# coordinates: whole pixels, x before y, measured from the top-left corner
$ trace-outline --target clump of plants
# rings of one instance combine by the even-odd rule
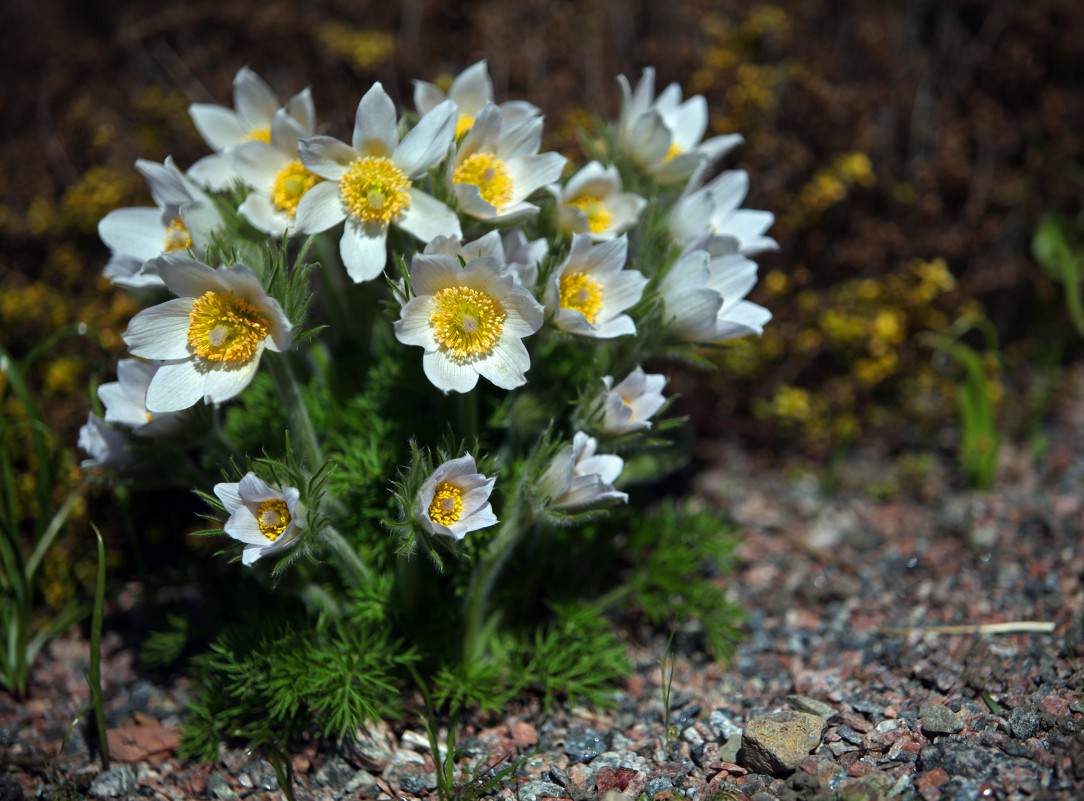
[[[716,166],[742,139],[734,134],[706,138],[707,103],[672,84],[656,96],[652,69],[634,86],[621,76],[622,110],[579,168],[541,147],[543,122],[537,108],[523,100],[496,104],[484,61],[462,72],[446,90],[417,81],[413,111],[402,112],[378,82],[363,94],[347,139],[320,134],[312,94],[306,89],[283,104],[251,69],[237,73],[233,108],[194,104],[190,116],[213,152],[185,170],[172,161],[137,163],[156,205],[111,211],[98,226],[111,254],[104,276],[145,303],[122,335],[128,350],[80,434],[86,468],[122,486],[169,483],[193,488],[206,504],[204,535],[222,543],[216,578],[203,587],[213,621],[179,614],[147,643],[147,656],[167,661],[189,648],[196,689],[185,744],[188,754],[211,757],[222,738],[242,737],[279,755],[301,734],[350,738],[370,719],[400,715],[414,688],[437,710],[496,709],[527,689],[549,704],[572,696],[601,703],[626,668],[622,643],[608,613],[618,609],[657,624],[696,617],[713,652],[726,649],[738,615],[718,584],[733,545],[733,531],[717,515],[676,502],[653,503],[656,481],[686,458],[683,421],[667,417],[667,359],[703,361],[700,349],[761,332],[771,313],[745,298],[757,283],[755,255],[774,248],[771,213],[742,208],[749,175]]]

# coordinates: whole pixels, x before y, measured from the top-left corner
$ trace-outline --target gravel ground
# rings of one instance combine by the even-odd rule
[[[1052,447],[1041,460],[1007,448],[999,485],[988,493],[960,491],[946,465],[935,465],[906,492],[887,500],[870,498],[859,488],[892,473],[892,462],[875,451],[856,453],[839,472],[836,491],[826,495],[814,480],[795,477],[726,442],[709,446],[714,466],[697,478],[697,494],[728,509],[745,530],[738,568],[730,584],[748,611],[747,637],[728,666],[712,663],[698,650],[695,625],[678,636],[670,702],[671,743],[666,742],[662,697],[664,640],[657,635],[629,648],[635,671],[609,711],[571,707],[543,716],[530,698],[501,718],[468,722],[458,736],[479,766],[528,755],[499,794],[506,800],[633,798],[737,798],[1070,799],[1084,796],[1084,678],[1081,637],[1084,505],[1084,370],[1079,370],[1048,429]],[[55,794],[65,784],[92,797],[254,799],[281,797],[269,762],[238,749],[223,749],[215,765],[184,763],[173,756],[185,684],[154,685],[133,670],[134,653],[114,634],[106,635],[103,671],[115,765],[103,774],[77,728],[58,758],[59,742],[88,696],[83,676],[88,647],[76,629],[52,644],[35,668],[33,697],[21,706],[0,695],[0,799],[80,797]],[[432,762],[420,725],[374,727],[368,739],[348,747],[311,742],[292,758],[300,799],[376,799],[433,796]],[[975,631],[978,624],[1005,624],[1001,630]]]

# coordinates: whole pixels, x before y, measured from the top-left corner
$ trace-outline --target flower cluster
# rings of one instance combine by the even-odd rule
[[[148,439],[182,431],[198,405],[218,419],[227,403],[245,394],[267,357],[290,440],[301,449],[290,468],[298,487],[252,472],[214,486],[228,536],[243,542],[242,563],[320,542],[357,554],[362,545],[333,532],[350,498],[327,504],[307,494],[331,463],[322,453],[329,432],[316,429],[300,380],[334,390],[335,360],[393,360],[404,382],[400,393],[432,410],[398,426],[410,436],[410,461],[395,497],[404,531],[457,546],[470,534],[504,521],[491,557],[497,567],[523,532],[574,512],[595,513],[629,498],[619,487],[625,460],[615,450],[655,447],[661,440],[644,437],[665,405],[665,374],[646,372],[643,365],[678,350],[759,333],[772,315],[747,298],[757,282],[755,255],[778,247],[767,234],[773,214],[741,208],[750,180],[744,171],[730,170],[711,177],[720,159],[743,140],[738,135],[708,136],[707,102],[672,85],[655,96],[653,70],[647,68],[635,88],[621,75],[622,108],[595,159],[568,171],[566,157],[544,149],[542,112],[528,101],[497,103],[485,61],[465,69],[447,91],[416,81],[413,113],[404,117],[380,82],[363,92],[348,140],[319,133],[313,94],[305,88],[284,104],[256,73],[244,67],[234,81],[234,107],[193,104],[190,117],[212,152],[184,172],[169,158],[162,165],[138,161],[156,206],[112,211],[98,227],[112,254],[104,274],[119,286],[161,293],[160,301],[135,315],[123,337],[133,357],[118,365],[118,381],[100,387],[105,420],[92,416],[80,439],[95,467],[120,470]],[[420,387],[402,356],[411,345],[421,348]],[[664,243],[662,253],[639,249],[648,240]],[[390,326],[375,311],[378,302],[390,308]],[[474,451],[482,441],[495,448],[493,457]],[[380,446],[404,455],[406,442]]]

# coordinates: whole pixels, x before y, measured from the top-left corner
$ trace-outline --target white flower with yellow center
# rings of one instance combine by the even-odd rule
[[[405,303],[395,327],[395,334],[401,343],[423,347],[423,368],[430,381],[441,391],[467,392],[474,388],[480,375],[502,389],[512,389],[525,383],[531,360],[521,339],[536,332],[543,323],[543,308],[494,258],[476,258],[461,266],[458,257],[446,254],[417,254],[412,261],[410,280],[415,296]]]
[[[493,525],[499,522],[493,511],[489,500],[495,480],[477,472],[475,461],[468,453],[461,457],[443,462],[424,483],[416,498],[414,513],[417,520],[431,533],[447,535],[461,541],[468,532]]]
[[[323,179],[307,169],[301,161],[298,152],[299,139],[313,136],[315,132],[315,115],[310,93],[307,88],[300,96],[311,112],[304,115],[305,125],[284,109],[279,109],[273,117],[269,142],[258,140],[241,142],[227,149],[224,154],[234,170],[252,190],[237,209],[259,230],[277,236],[293,228],[297,208],[303,195]]]
[[[298,204],[295,221],[299,233],[319,233],[345,220],[339,251],[348,273],[355,282],[370,281],[382,273],[387,259],[386,242],[389,225],[394,224],[426,243],[439,235],[463,237],[455,212],[414,185],[445,158],[453,145],[454,105],[447,101],[426,114],[400,142],[394,104],[378,82],[365,95],[358,106],[351,146],[325,135],[299,141],[301,162],[312,172],[326,180],[309,189]]]
[[[239,70],[234,79],[234,109],[212,104],[191,104],[189,114],[197,130],[214,153],[196,162],[188,172],[190,178],[215,190],[226,189],[237,176],[223,152],[239,143],[251,141],[270,142],[274,117],[280,109],[279,99],[269,85],[247,66]],[[282,109],[301,129],[312,131],[315,125],[315,112],[310,91],[306,89],[293,97]]]
[[[747,194],[749,186],[749,176],[745,170],[723,171],[704,186],[688,194],[677,203],[670,215],[669,226],[672,239],[681,247],[685,247],[705,235],[733,237],[739,241],[738,250],[742,255],[751,256],[767,251],[779,249],[778,242],[764,235],[774,222],[774,215],[767,211],[739,208]]]
[[[626,378],[614,387],[612,376],[605,376],[602,380],[607,390],[603,403],[603,416],[602,427],[609,434],[619,435],[652,427],[650,420],[663,406],[665,401],[662,391],[667,381],[666,376],[659,374],[647,374],[638,366]]]
[[[550,499],[549,506],[556,509],[569,509],[606,505],[614,501],[627,502],[628,495],[612,487],[622,472],[624,463],[619,456],[607,454],[596,454],[598,441],[582,432],[575,432],[573,443],[559,451],[539,481],[537,493]]]
[[[558,180],[567,159],[555,152],[538,153],[542,140],[543,119],[535,117],[509,122],[503,120],[501,109],[491,104],[482,109],[457,151],[452,172],[452,187],[462,211],[471,216],[493,223],[511,222],[537,213],[538,207],[525,201],[537,190]]]
[[[708,344],[717,343],[751,334],[760,334],[772,315],[768,310],[744,299],[757,282],[757,264],[739,254],[737,240],[729,237],[714,237],[701,240],[679,257],[660,284],[658,292],[663,304],[670,334],[679,340]]]
[[[625,268],[628,241],[624,236],[594,245],[589,235],[576,234],[573,238],[571,249],[568,257],[545,290],[545,306],[553,315],[554,325],[572,334],[602,338],[636,334],[635,322],[623,311],[639,302],[648,280],[638,271]]]
[[[300,493],[297,488],[285,486],[275,490],[250,471],[239,482],[215,484],[213,491],[230,515],[222,528],[227,535],[243,543],[242,563],[247,566],[264,556],[285,548],[296,538],[304,524],[304,510],[300,503]]]
[[[215,269],[186,257],[165,255],[158,260],[158,271],[167,287],[179,297],[140,312],[133,318],[123,337],[133,355],[163,361],[148,385],[145,404],[151,414],[184,410],[202,400],[219,404],[239,394],[254,378],[263,350],[284,351],[292,342],[291,326],[277,301],[268,297],[253,270],[241,264]]]
[[[613,165],[606,167],[593,160],[571,177],[563,187],[552,187],[557,201],[559,227],[568,232],[586,234],[596,241],[605,241],[625,232],[635,223],[646,204],[646,199],[632,193],[622,192],[622,184],[617,168]]]
[[[165,286],[151,263],[159,255],[189,250],[200,252],[210,244],[212,230],[222,222],[212,200],[178,169],[170,157],[161,164],[140,159],[134,164],[146,180],[156,207],[130,207],[111,210],[98,224],[98,235],[111,251],[111,257],[102,274],[115,284],[127,288],[160,287]]]
[[[706,100],[700,94],[682,102],[682,91],[677,83],[670,84],[658,97],[654,97],[654,68],[644,68],[641,79],[634,92],[625,76],[617,76],[623,99],[617,130],[618,146],[634,163],[661,183],[668,184],[685,180],[698,171],[708,167],[744,140],[736,134],[718,136],[702,141],[708,125],[708,112]]]
[[[99,386],[98,395],[105,409],[104,419],[108,423],[115,423],[130,427],[135,435],[152,437],[174,434],[180,428],[181,418],[180,413],[170,412],[153,414],[146,409],[147,390],[161,362],[144,362],[134,359],[121,359],[117,366],[117,381],[105,383]]]
[[[414,104],[419,114],[425,114],[449,98],[455,104],[457,114],[455,135],[456,140],[472,127],[478,114],[488,103],[494,103],[494,91],[486,61],[482,60],[467,68],[453,79],[447,93],[434,84],[418,80],[414,81]],[[540,109],[525,101],[507,101],[499,105],[506,123],[541,115]]]

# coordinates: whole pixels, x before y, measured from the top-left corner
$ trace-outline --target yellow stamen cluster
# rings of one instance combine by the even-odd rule
[[[459,520],[463,509],[462,494],[461,490],[448,482],[442,482],[436,487],[432,501],[428,509],[428,514],[431,521],[443,525],[448,526]]]
[[[290,218],[294,218],[301,197],[312,187],[323,179],[308,170],[300,160],[294,160],[282,168],[277,174],[272,185],[270,194],[272,202],[275,208],[287,214]]]
[[[602,199],[587,195],[582,195],[567,201],[567,204],[581,209],[587,217],[589,229],[592,233],[600,233],[608,230],[612,223],[612,214],[604,208]]]
[[[269,334],[269,322],[259,310],[232,292],[216,292],[208,291],[195,301],[189,316],[190,322],[187,334],[188,342],[198,358],[230,364],[247,364],[256,355],[259,345]]]
[[[243,137],[241,141],[258,141],[270,143],[271,139],[271,128],[268,124],[264,126],[257,126],[253,128]]]
[[[504,162],[489,153],[477,152],[463,160],[454,170],[453,183],[478,185],[482,199],[494,207],[499,213],[512,198],[514,182]]]
[[[464,286],[455,286],[442,289],[435,295],[429,321],[434,331],[434,338],[453,358],[461,360],[489,354],[500,338],[503,330],[503,323],[507,316],[500,303],[487,293]]]
[[[258,505],[256,515],[261,533],[273,542],[285,531],[291,521],[291,515],[284,499],[271,499],[262,502]]]
[[[168,224],[164,238],[163,253],[172,253],[178,251],[183,251],[192,246],[193,241],[187,228],[179,216],[177,216]]]
[[[602,288],[598,281],[582,272],[573,272],[562,277],[560,281],[560,304],[561,308],[573,309],[581,312],[590,324],[595,324],[603,306]]]
[[[350,216],[361,221],[386,225],[398,218],[411,205],[410,189],[412,182],[386,157],[369,156],[354,160],[346,173],[338,182],[342,199]]]

